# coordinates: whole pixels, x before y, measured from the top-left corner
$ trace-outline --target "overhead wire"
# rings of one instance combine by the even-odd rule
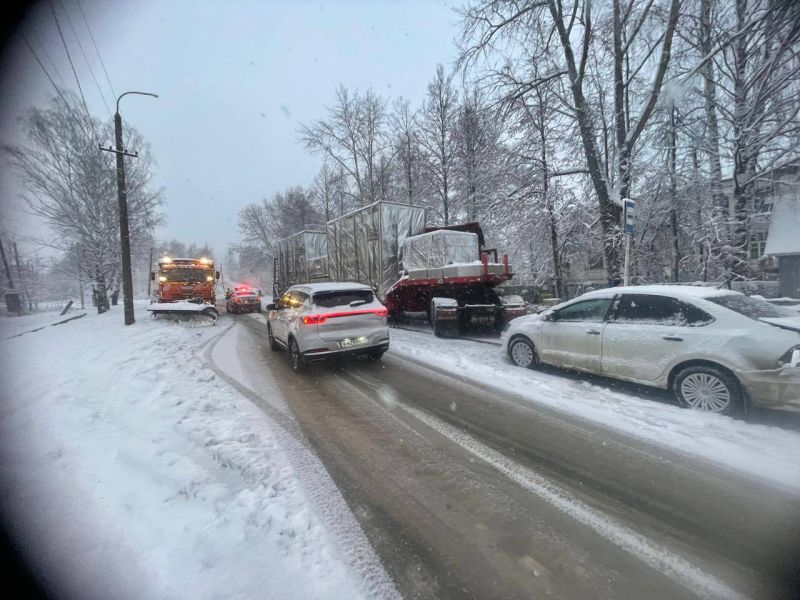
[[[76,0],[91,40],[98,57],[110,89],[112,93],[112,98],[116,98],[117,96],[115,92],[100,52],[97,45],[80,0]]]
[[[101,150],[102,146],[95,124],[95,121],[90,112],[86,100],[80,81],[60,24],[54,5],[53,0],[49,0],[51,11],[61,40],[77,85],[89,125],[94,135],[94,138],[98,149],[101,153],[102,157],[102,162],[109,168],[113,168],[113,165],[108,163],[108,158],[105,153]]]
[[[66,83],[54,61],[38,33],[34,30],[31,30],[35,40],[42,51],[45,57],[48,61],[54,72],[61,84],[64,88],[68,87]]]
[[[80,126],[84,133],[91,139],[91,135],[85,128],[81,120],[75,114],[69,103],[64,96],[61,90],[55,82],[31,44],[26,35],[23,32],[22,37],[24,42],[45,74],[47,78],[64,104],[71,116]]]
[[[94,134],[98,147],[101,146],[94,122],[90,113],[76,69],[70,53],[59,21],[56,13],[54,4],[52,0],[50,0],[49,3],[56,25],[58,32],[64,48],[78,88],[82,102],[88,118],[90,126]]]
[[[104,105],[111,118],[113,117],[105,96],[99,84],[82,44],[81,43],[79,37],[67,10],[65,5],[62,2],[62,9],[67,19],[67,22],[71,30],[90,73],[92,79],[96,87]]]

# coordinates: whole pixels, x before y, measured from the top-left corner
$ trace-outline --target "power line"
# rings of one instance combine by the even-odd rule
[[[94,133],[97,144],[101,146],[87,103],[73,62],[60,25],[52,0],[49,3],[57,28],[58,32],[65,50],[70,65],[79,90],[80,95],[91,127]]]
[[[112,115],[105,97],[96,78],[90,63],[81,43],[65,5],[62,2],[62,9],[67,19],[67,21],[79,47],[81,53],[88,67],[91,77],[101,97],[103,103],[110,117]]]
[[[66,83],[61,74],[55,63],[38,33],[34,30],[32,30],[33,35],[37,43],[42,50],[45,56],[63,87],[67,87]]]
[[[91,40],[99,59],[104,73],[110,89],[112,93],[112,99],[117,97],[112,85],[107,71],[103,60],[96,43],[81,3],[80,0],[76,0]]]
[[[49,0],[49,4],[56,24],[59,35],[63,45],[76,82],[87,117],[89,125],[93,133],[98,148],[102,147],[95,125],[94,120],[90,112],[73,62],[59,21],[57,17],[53,0]],[[105,154],[102,154],[104,163],[109,169],[111,167]]]
[[[31,52],[48,79],[63,102],[66,108],[75,122],[79,124],[84,133],[91,139],[91,135],[86,131],[80,119],[77,118],[70,105],[64,96],[61,90],[57,85],[45,67],[43,63],[25,35],[22,33],[23,40],[28,48]]]

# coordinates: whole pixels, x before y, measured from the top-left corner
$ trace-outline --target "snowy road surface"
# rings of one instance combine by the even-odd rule
[[[492,344],[440,339],[424,333],[392,329],[392,347],[381,363],[358,360],[313,367],[301,377],[291,371],[283,354],[268,350],[263,315],[222,316],[215,327],[192,328],[142,317],[133,328],[123,328],[117,312],[38,329],[50,319],[42,315],[0,322],[5,400],[0,410],[0,508],[35,568],[49,584],[80,598],[360,598],[516,598],[795,598],[800,590],[796,576],[800,535],[800,420],[782,414],[752,423],[680,410],[657,392],[552,370],[528,371],[512,367]]]
[[[515,370],[490,346],[392,330],[392,348],[381,363],[351,361],[337,365],[317,365],[301,377],[291,372],[283,354],[268,351],[262,315],[222,319],[236,321],[228,351],[213,359],[256,394],[280,392],[282,414],[291,414],[320,457],[405,597],[529,598],[550,595],[561,598],[794,597],[799,524],[796,516],[800,510],[797,430],[700,415],[620,389],[614,390],[555,372],[538,373]],[[426,369],[416,360],[438,358],[437,370]],[[444,372],[453,364],[461,374],[454,378]],[[578,409],[557,405],[575,401]]]
[[[140,306],[136,326],[124,328],[120,308],[100,317],[95,314],[55,327],[37,328],[54,320],[52,314],[3,319],[0,325],[3,403],[0,412],[0,510],[2,521],[47,589],[59,598],[171,599],[240,598],[300,599],[347,598],[396,597],[394,588],[356,522],[322,467],[303,444],[287,445],[283,430],[208,368],[200,354],[225,332],[222,327],[188,327],[151,319]],[[323,490],[328,493],[321,502],[316,497]],[[39,329],[15,338],[11,334]]]

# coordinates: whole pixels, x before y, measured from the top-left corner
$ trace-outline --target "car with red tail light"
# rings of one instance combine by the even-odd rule
[[[362,355],[378,361],[389,347],[389,332],[386,307],[379,301],[370,287],[359,283],[327,282],[297,285],[288,288],[275,303],[268,305],[267,325],[270,348],[274,351],[286,350],[293,370],[299,372],[309,363],[344,355]]]

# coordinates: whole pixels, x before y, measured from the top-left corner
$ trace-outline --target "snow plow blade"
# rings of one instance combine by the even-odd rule
[[[212,324],[216,323],[219,313],[215,306],[203,303],[196,303],[188,301],[179,301],[181,302],[161,303],[152,303],[146,309],[155,317],[161,315],[167,315],[177,317],[175,320],[180,321],[208,321]]]

